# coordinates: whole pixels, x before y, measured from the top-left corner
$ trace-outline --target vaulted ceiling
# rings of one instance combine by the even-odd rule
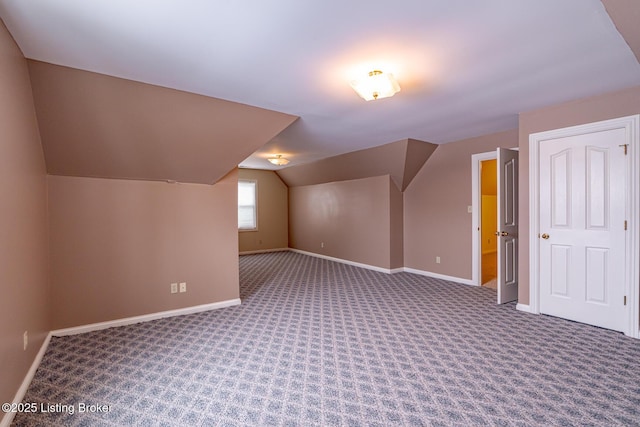
[[[291,166],[404,140],[418,140],[438,144],[517,127],[517,113],[565,101],[640,85],[640,66],[632,48],[640,52],[637,20],[639,5],[638,0],[482,0],[399,0],[395,2],[325,0],[321,2],[263,1],[137,0],[0,0],[0,15],[29,62],[48,165],[58,173],[97,176],[105,175],[210,182],[231,164],[274,169],[264,158],[278,152],[292,159]],[[351,90],[348,81],[376,67],[395,73],[403,90],[394,97],[366,103]]]

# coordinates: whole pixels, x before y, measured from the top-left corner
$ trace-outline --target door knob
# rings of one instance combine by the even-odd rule
[[[547,234],[545,233],[541,235],[541,238],[546,240],[549,239],[550,236]]]
[[[500,232],[498,231],[497,230],[494,234],[497,236],[500,236]]]
[[[502,236],[508,236],[509,234],[510,233],[504,231],[499,234]]]

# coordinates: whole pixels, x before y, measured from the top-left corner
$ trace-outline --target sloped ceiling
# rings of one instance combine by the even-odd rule
[[[319,184],[329,182],[350,180],[385,175],[390,175],[392,180],[400,191],[404,191],[414,177],[438,146],[430,143],[411,139],[405,139],[393,143],[323,159],[312,163],[282,169],[277,173],[289,187]]]
[[[225,175],[251,154],[296,120],[295,116],[204,96],[36,61],[29,61],[29,70],[48,173],[56,175],[152,180],[166,180],[191,183],[213,184]]]
[[[27,58],[223,99],[298,116],[298,120],[241,163],[252,168],[275,168],[264,159],[275,152],[284,154],[296,165],[409,138],[441,144],[518,127],[518,113],[572,100],[640,85],[640,65],[622,35],[626,32],[615,16],[638,28],[633,14],[640,6],[639,0],[604,0],[614,16],[615,26],[600,0],[399,0],[392,2],[357,0],[290,1],[286,0],[201,1],[115,0],[0,0],[0,15]],[[376,68],[395,73],[403,89],[395,97],[365,103],[350,87],[349,81]]]

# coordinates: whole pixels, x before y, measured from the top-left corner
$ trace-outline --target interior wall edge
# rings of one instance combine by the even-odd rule
[[[21,403],[24,397],[47,350],[53,333],[49,332],[46,337],[34,359],[11,403]],[[0,423],[0,427],[9,427],[17,412],[6,412]]]

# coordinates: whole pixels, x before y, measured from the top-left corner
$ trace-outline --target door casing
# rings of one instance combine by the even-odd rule
[[[482,258],[482,252],[480,235],[481,213],[481,163],[486,160],[497,160],[497,150],[474,154],[471,156],[472,162],[472,203],[471,207],[472,219],[472,276],[471,284],[475,286],[482,286],[481,272]],[[519,151],[519,147],[514,147],[509,150]]]
[[[482,255],[480,235],[481,213],[481,162],[485,160],[493,160],[497,159],[497,151],[491,151],[472,155],[472,284],[476,286],[482,286],[480,273],[482,261]]]

